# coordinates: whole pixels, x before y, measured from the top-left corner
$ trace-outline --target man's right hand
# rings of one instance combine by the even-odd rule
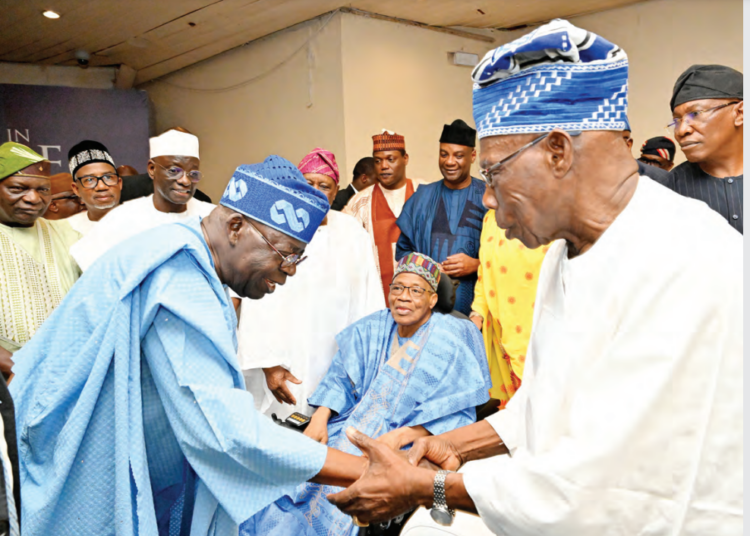
[[[296,405],[296,398],[294,397],[286,384],[287,380],[297,385],[303,383],[286,369],[280,365],[262,369],[265,375],[268,388],[279,403],[286,403],[292,405]]]
[[[457,471],[464,463],[455,446],[450,441],[439,435],[437,436],[428,436],[417,439],[409,451],[408,460],[411,465],[418,466],[424,458],[443,469],[453,471]]]
[[[484,320],[482,316],[477,313],[473,312],[472,313],[469,318],[477,327],[481,332],[483,328],[483,324]]]

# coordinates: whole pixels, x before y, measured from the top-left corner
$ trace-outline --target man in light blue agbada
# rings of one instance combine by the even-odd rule
[[[354,480],[361,474],[362,464],[356,457],[338,452],[278,426],[256,412],[236,359],[235,313],[227,293],[227,286],[240,296],[260,299],[295,273],[305,247],[329,209],[326,198],[307,183],[293,164],[273,155],[261,163],[237,168],[218,207],[208,216],[162,226],[124,241],[96,261],[29,343],[16,356],[11,392],[16,403],[21,472],[23,532],[26,536],[237,535],[239,523],[308,479],[333,484]]]

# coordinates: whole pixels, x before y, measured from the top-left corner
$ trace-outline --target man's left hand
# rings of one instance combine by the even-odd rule
[[[392,450],[385,444],[372,439],[351,427],[346,430],[348,439],[369,459],[365,473],[350,487],[338,493],[327,496],[328,500],[346,514],[356,517],[361,523],[380,522],[389,520],[409,511],[418,505],[431,506],[433,498],[433,483],[435,472],[410,465],[403,456]]]
[[[446,258],[441,264],[443,271],[448,275],[452,277],[463,277],[477,272],[479,265],[479,260],[471,257],[463,253],[457,253]]]

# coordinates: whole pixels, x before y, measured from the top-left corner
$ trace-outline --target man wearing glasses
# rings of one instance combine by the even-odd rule
[[[674,119],[668,126],[688,160],[672,170],[669,185],[673,190],[682,195],[703,201],[724,217],[733,228],[742,233],[743,227],[743,75],[734,69],[720,65],[693,65],[680,76],[675,84],[670,104]]]
[[[84,140],[72,147],[68,154],[70,171],[73,178],[72,187],[73,193],[79,197],[84,203],[86,210],[72,216],[68,220],[71,226],[83,235],[88,234],[101,219],[119,204],[122,187],[122,180],[117,173],[114,161],[107,148],[101,143],[90,140]]]
[[[325,196],[307,184],[299,171],[288,161],[272,155],[263,162],[237,168],[218,206],[206,217],[165,225],[125,241],[87,270],[57,311],[19,354],[11,387],[19,432],[21,503],[24,535],[30,536],[98,534],[139,535],[238,535],[238,524],[308,479],[335,486],[349,483],[361,475],[363,460],[326,447],[298,433],[279,426],[255,411],[252,395],[246,391],[237,358],[236,315],[226,292],[229,287],[239,296],[260,299],[294,276],[307,246],[330,207]]]
[[[743,306],[742,237],[704,204],[684,197],[638,174],[638,166],[621,140],[628,100],[628,60],[624,50],[601,37],[558,19],[486,55],[473,72],[473,105],[479,140],[479,162],[488,186],[483,200],[508,238],[518,238],[530,249],[551,244],[541,269],[534,308],[533,327],[522,385],[503,411],[452,432],[417,439],[408,456],[411,463],[427,458],[448,473],[416,467],[365,434],[349,430],[347,435],[370,460],[368,470],[351,488],[327,498],[362,523],[392,518],[417,505],[427,506],[435,523],[451,525],[454,508],[478,514],[488,530],[466,530],[462,519],[449,529],[418,518],[402,532],[403,536],[462,534],[540,535],[733,535],[743,532],[743,432],[737,424],[743,416]]]
[[[195,216],[207,216],[215,205],[200,201],[193,197],[197,184],[201,179],[198,138],[192,134],[175,129],[170,129],[161,135],[150,139],[150,159],[148,165],[148,172],[154,183],[154,195],[132,200],[113,210],[102,219],[84,238],[71,248],[71,253],[83,271],[87,270],[102,254],[113,246],[134,235],[163,224],[176,222]]]

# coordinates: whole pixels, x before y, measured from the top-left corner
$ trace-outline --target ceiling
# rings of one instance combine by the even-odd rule
[[[86,49],[91,55],[90,65],[127,65],[135,71],[135,83],[139,84],[167,74],[235,47],[341,7],[352,8],[440,27],[507,28],[633,4],[644,0],[356,0],[346,2],[335,0],[0,0],[3,17],[3,31],[0,35],[0,61],[46,64],[76,65],[75,51]],[[60,19],[50,21],[40,14],[49,8],[62,15]]]

